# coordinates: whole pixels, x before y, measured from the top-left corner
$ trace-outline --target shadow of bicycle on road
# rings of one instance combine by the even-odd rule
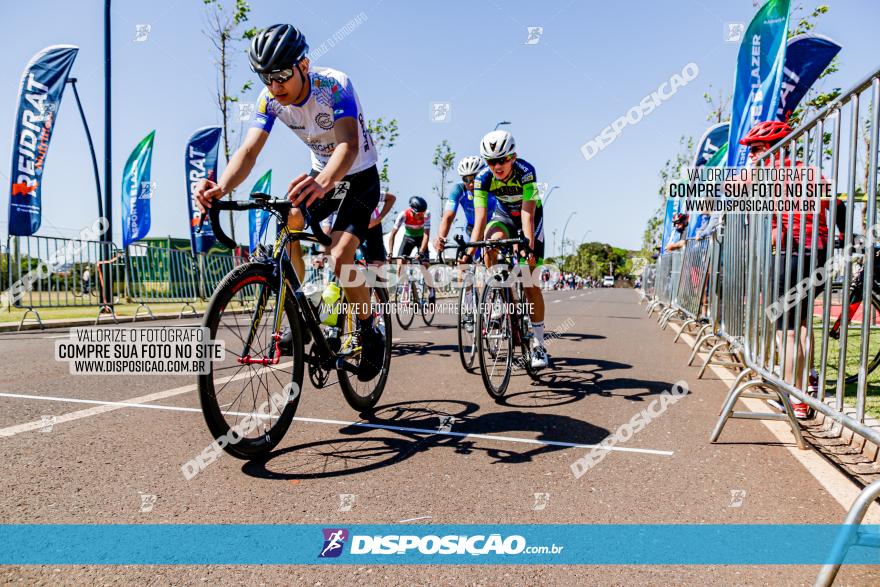
[[[266,458],[249,462],[242,466],[243,473],[254,477],[283,480],[328,478],[351,475],[390,466],[419,453],[440,449],[452,449],[454,454],[466,455],[481,452],[493,459],[492,464],[513,464],[530,462],[541,455],[572,448],[571,444],[596,445],[609,435],[608,430],[571,417],[557,414],[539,414],[518,410],[478,414],[479,404],[457,400],[419,400],[378,406],[373,414],[364,416],[359,423],[341,428],[338,434],[350,436],[300,444],[275,451]],[[518,440],[482,438],[478,435],[511,436]],[[377,430],[386,434],[378,437],[368,434]]]
[[[406,356],[410,355],[421,356],[431,355],[433,356],[448,357],[458,353],[458,345],[446,344],[436,344],[424,341],[409,341],[407,342],[394,342],[392,345],[392,356]]]

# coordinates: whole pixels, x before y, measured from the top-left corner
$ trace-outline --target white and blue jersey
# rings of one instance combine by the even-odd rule
[[[445,211],[452,212],[454,217],[459,208],[463,209],[465,215],[467,226],[470,230],[475,224],[474,197],[472,190],[467,190],[463,183],[458,183],[454,187],[446,203]],[[487,219],[491,218],[496,205],[496,199],[491,193],[488,198],[487,209]]]
[[[342,118],[351,117],[357,120],[361,135],[357,157],[347,174],[354,174],[374,166],[377,160],[376,150],[366,124],[357,95],[347,75],[337,70],[321,67],[312,67],[309,72],[310,93],[302,103],[284,106],[277,102],[267,88],[263,89],[258,99],[255,119],[250,127],[270,132],[276,119],[291,128],[310,149],[313,170],[322,171],[336,147],[335,122]]]

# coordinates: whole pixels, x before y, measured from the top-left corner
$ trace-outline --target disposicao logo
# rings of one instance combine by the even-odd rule
[[[334,558],[339,556],[343,551],[344,542],[348,539],[349,533],[347,529],[325,529],[322,530],[324,538],[323,547],[318,558]]]

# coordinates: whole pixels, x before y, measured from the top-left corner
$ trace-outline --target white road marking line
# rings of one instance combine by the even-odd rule
[[[597,448],[610,451],[648,454],[662,456],[672,456],[675,452],[661,450],[626,447],[594,445],[484,434],[448,431],[376,424],[367,422],[358,422],[305,417],[294,417],[295,421],[324,424],[359,427],[422,434],[450,436],[464,438],[472,438],[549,446],[558,446],[568,448]],[[97,404],[109,411],[126,407],[196,413],[201,413],[201,409],[177,406],[149,405],[133,401],[123,402],[115,402],[66,398],[47,396],[36,396],[21,394],[0,393],[0,397],[76,403]],[[267,418],[273,417],[265,414],[252,414],[248,412],[226,412],[226,415],[243,416],[253,416]],[[179,388],[156,394],[181,393]],[[56,419],[55,424],[70,420],[61,416]],[[93,408],[66,415],[68,416],[102,408]],[[0,436],[12,436],[4,433],[7,429],[0,429]],[[37,424],[39,428],[45,424],[41,421],[24,425]],[[194,388],[194,385],[186,388]]]
[[[430,519],[433,517],[431,516],[421,516],[419,517],[411,518],[398,521],[397,523],[405,523],[420,520],[426,519]]]
[[[568,298],[570,300],[574,299],[580,296],[574,295],[573,295]]]
[[[124,402],[113,402],[46,396],[37,396],[18,394],[0,393],[0,397],[19,398],[38,400],[74,403],[94,404],[98,406],[58,416],[54,423],[59,424],[105,413],[126,407],[142,407],[160,409],[163,407],[148,406],[144,403],[164,399],[197,390],[196,383],[184,386],[133,398]],[[44,426],[43,419],[0,429],[0,437],[11,437],[23,432],[40,429]],[[233,376],[216,380],[216,384],[251,376],[251,371],[245,371]],[[282,369],[291,365],[293,361],[276,365],[276,368]],[[177,409],[172,407],[164,407],[164,409]]]
[[[554,299],[552,303],[558,303],[562,300],[557,299],[555,301]]]

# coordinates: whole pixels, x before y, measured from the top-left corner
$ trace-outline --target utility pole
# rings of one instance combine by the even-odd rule
[[[103,210],[106,229],[100,239],[106,243],[112,243],[113,236],[112,219],[112,160],[111,139],[112,133],[111,118],[111,0],[105,0],[104,5],[104,164],[104,205]],[[103,304],[113,306],[113,272],[109,262],[112,256],[112,246],[105,243],[102,247],[103,256],[102,273],[104,277],[103,282]]]

